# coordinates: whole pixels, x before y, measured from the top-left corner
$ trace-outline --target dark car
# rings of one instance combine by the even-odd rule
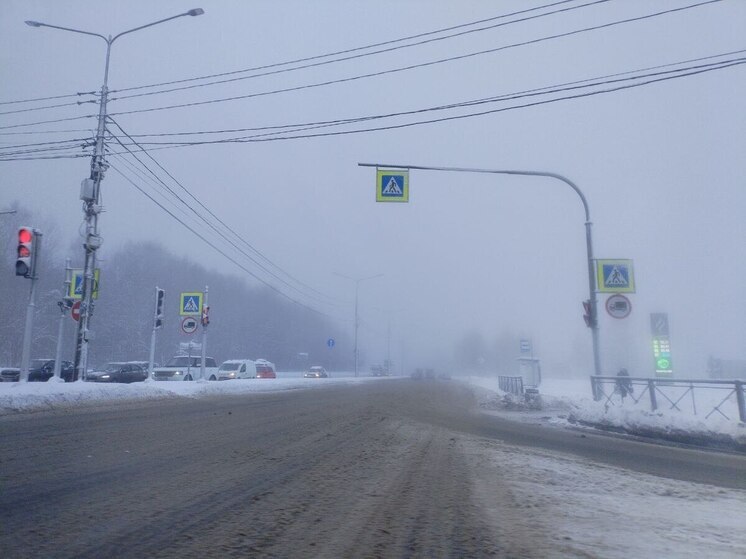
[[[20,375],[20,369],[13,367],[0,367],[0,382],[18,382]]]
[[[327,378],[328,375],[324,368],[320,366],[311,366],[308,371],[304,373],[304,378]]]
[[[148,378],[148,372],[139,365],[134,363],[119,362],[108,363],[104,369],[91,372],[86,375],[86,380],[90,382],[127,383],[138,382],[142,382]]]
[[[29,365],[28,382],[46,382],[53,376],[55,364],[55,359],[33,359]],[[62,361],[60,374],[62,379],[66,382],[71,382],[76,380],[76,372],[73,363],[69,361]]]

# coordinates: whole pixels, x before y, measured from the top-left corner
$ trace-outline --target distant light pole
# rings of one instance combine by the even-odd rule
[[[536,171],[510,170],[500,170],[469,168],[425,166],[420,166],[397,164],[369,163],[357,163],[363,167],[371,167],[424,170],[436,171],[515,175],[549,177],[562,181],[571,187],[579,196],[584,207],[585,217],[587,264],[589,287],[590,315],[590,327],[592,335],[592,343],[595,375],[601,375],[599,344],[598,333],[597,304],[595,290],[595,275],[592,242],[591,225],[589,207],[586,199],[579,187],[566,177],[555,173]]]
[[[358,329],[359,323],[358,304],[359,284],[364,281],[380,277],[385,274],[377,274],[372,276],[357,278],[348,276],[335,272],[335,275],[354,281],[356,286],[355,289],[355,313],[354,336],[354,373],[356,378],[358,375]]]
[[[107,115],[108,76],[111,48],[114,41],[124,35],[169,21],[184,16],[198,16],[204,13],[204,9],[196,8],[189,11],[121,32],[113,37],[91,32],[34,21],[24,21],[31,27],[45,27],[98,37],[104,40],[107,44],[104,79],[101,91],[95,149],[92,159],[90,177],[82,181],[80,197],[84,202],[84,210],[86,225],[85,255],[84,274],[82,284],[80,316],[76,341],[75,364],[78,379],[84,379],[87,368],[89,325],[92,309],[92,294],[95,289],[94,278],[96,252],[102,244],[102,240],[98,233],[98,215],[101,211],[100,198],[100,185],[108,165],[105,160],[104,139],[105,123]]]

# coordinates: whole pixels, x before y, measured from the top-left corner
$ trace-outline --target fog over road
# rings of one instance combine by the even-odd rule
[[[687,481],[708,482],[722,495],[732,488],[745,489],[744,457],[659,446],[538,425],[513,423],[479,413],[470,387],[454,381],[422,382],[392,379],[363,385],[331,386],[327,389],[106,405],[102,407],[0,417],[0,549],[5,557],[233,557],[381,557],[590,556],[561,527],[550,506],[519,498],[520,462],[526,452],[567,451],[569,460],[599,463],[602,476],[610,476],[608,464]]]

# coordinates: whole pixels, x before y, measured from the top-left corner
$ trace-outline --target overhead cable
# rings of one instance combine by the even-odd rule
[[[143,138],[200,135],[211,135],[244,132],[258,132],[270,130],[283,130],[330,125],[340,125],[398,116],[402,116],[461,107],[495,101],[516,99],[541,92],[548,93],[560,91],[567,87],[590,82],[599,82],[594,85],[610,83],[608,79],[635,74],[639,75],[630,79],[637,79],[645,76],[644,72],[666,68],[670,68],[701,61],[737,54],[746,53],[746,48],[735,51],[691,59],[605,75],[552,85],[478,99],[456,102],[430,107],[384,114],[312,122],[239,128],[184,132],[131,134],[132,138]],[[140,141],[145,145],[157,145],[156,142]],[[680,68],[676,72],[688,69]]]
[[[239,268],[247,273],[278,294],[294,303],[315,313],[320,314],[329,318],[333,317],[315,308],[298,301],[264,280],[251,270],[236,260],[214,243],[206,238],[172,212],[162,204],[156,200],[146,191],[119,169],[115,166],[110,164],[110,168],[115,171],[139,191],[179,223]]]
[[[523,10],[444,28],[386,41],[353,48],[276,63],[247,68],[238,70],[207,75],[140,86],[118,89],[111,92],[123,92],[183,83],[250,72],[305,62],[369,49],[432,35],[500,19],[568,3],[576,0],[562,0],[556,2],[539,6],[525,10]]]
[[[431,38],[417,42],[334,59],[306,64],[290,68],[268,71],[251,75],[197,84],[117,97],[112,97],[112,101],[155,95],[239,81],[327,65],[395,51],[470,34],[528,21],[560,13],[608,2],[609,0],[594,0],[585,4],[568,7],[537,15],[460,32],[440,37]],[[289,64],[290,63],[279,63],[281,64],[259,67],[255,70]],[[526,10],[492,19],[498,19],[536,9]],[[367,47],[361,47],[342,52],[357,51]],[[426,35],[430,35],[436,32],[431,32]],[[403,41],[400,39],[393,42]],[[315,59],[320,57],[311,57]],[[250,70],[241,70],[245,72]]]
[[[202,213],[198,212],[167,185],[146,165],[133,153],[126,146],[118,137],[114,136],[115,140],[123,147],[161,184],[186,207],[219,235],[224,238],[240,252],[266,273],[287,286],[308,297],[316,298],[304,292],[270,270],[243,249],[237,245],[205,217]],[[281,272],[299,285],[323,297],[327,296],[290,275],[264,255],[218,217],[188,189],[170,173],[138,143],[134,142],[146,155],[201,207],[237,239],[246,246],[265,262]],[[116,122],[110,119],[120,130],[123,134],[128,135]],[[328,304],[326,301],[317,301]]]
[[[505,50],[557,39],[624,24],[636,22],[718,2],[723,0],[707,0],[698,3],[648,14],[566,32],[542,37],[489,49],[391,69],[332,80],[256,93],[221,98],[201,101],[111,113],[112,116],[117,116],[192,107],[239,100],[320,87],[397,73],[411,70],[498,52]]]

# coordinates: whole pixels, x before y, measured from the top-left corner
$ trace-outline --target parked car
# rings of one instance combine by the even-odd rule
[[[263,359],[258,359],[255,361],[256,369],[256,379],[275,379],[276,377],[275,367],[273,363]]]
[[[43,382],[47,381],[53,376],[55,364],[55,359],[35,359],[30,362],[29,367],[28,382]],[[62,361],[60,374],[62,379],[66,382],[71,382],[76,380],[76,372],[73,363],[69,361]]]
[[[304,374],[304,378],[328,378],[328,374],[322,366],[313,366],[308,369]]]
[[[237,359],[235,360],[228,360],[222,363],[218,369],[217,373],[207,378],[210,380],[252,379],[256,378],[257,372],[256,364],[253,360],[243,359]]]
[[[169,360],[164,367],[154,368],[153,374],[153,378],[158,381],[190,381],[200,377],[201,357],[195,356],[178,355]],[[218,367],[213,357],[205,357],[205,378],[209,378],[213,375],[217,375]]]
[[[20,369],[11,367],[0,367],[0,382],[17,382],[20,377]]]
[[[108,364],[101,370],[97,370],[87,373],[86,380],[92,382],[128,383],[137,382],[141,382],[147,379],[148,375],[147,371],[137,364],[125,362],[113,362]]]

